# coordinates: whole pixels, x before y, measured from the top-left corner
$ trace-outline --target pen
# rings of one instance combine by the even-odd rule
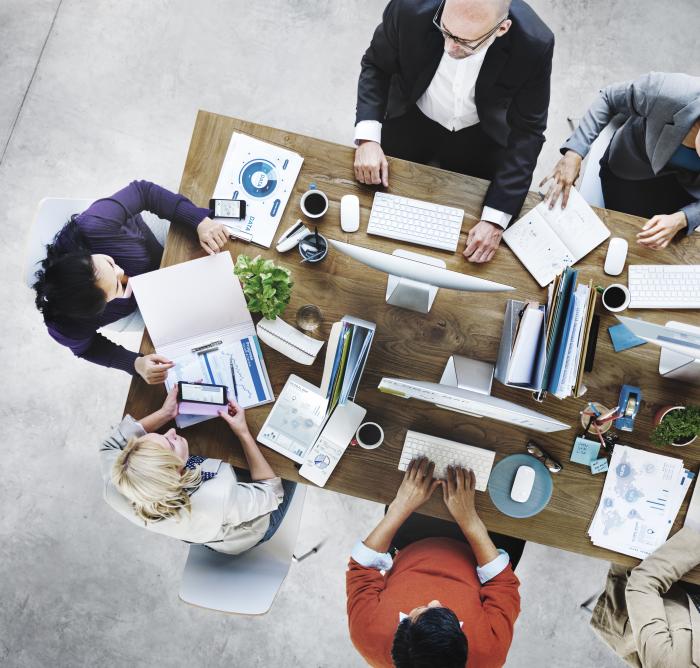
[[[317,253],[319,250],[319,242],[318,231],[317,226],[315,226],[314,231],[314,243]]]
[[[230,368],[232,376],[232,381],[235,400],[238,401],[237,384],[236,385],[235,373],[232,356],[230,354],[229,356],[229,360]]]
[[[601,413],[591,402],[588,402],[588,406],[589,408],[593,413],[596,417],[600,417]]]

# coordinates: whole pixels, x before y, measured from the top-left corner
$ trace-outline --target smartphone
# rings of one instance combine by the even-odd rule
[[[215,217],[238,219],[242,219],[245,218],[246,212],[246,204],[245,200],[225,199],[210,199],[209,207]]]
[[[191,383],[183,381],[178,381],[178,402],[185,402],[224,406],[228,404],[227,391],[227,386],[199,383]]]

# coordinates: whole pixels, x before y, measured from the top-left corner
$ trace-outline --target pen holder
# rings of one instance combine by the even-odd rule
[[[310,233],[301,239],[298,246],[300,254],[302,258],[302,262],[316,263],[322,261],[326,256],[328,252],[328,241],[324,236],[318,233]]]

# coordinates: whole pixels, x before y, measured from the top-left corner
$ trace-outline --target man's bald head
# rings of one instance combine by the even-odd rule
[[[482,34],[492,27],[500,19],[508,15],[511,2],[510,0],[446,0],[443,12],[443,19],[448,16],[448,20],[454,18],[455,21],[469,22],[472,24],[482,24],[486,26]],[[471,39],[471,37],[465,35],[465,38]]]
[[[510,6],[510,0],[446,0],[441,17],[441,22],[444,29],[457,38],[471,42],[479,40],[507,17]],[[463,58],[470,55],[470,51],[462,48],[452,40],[446,37],[445,51],[453,58]],[[492,40],[504,34],[510,28],[511,20],[505,20],[501,25]]]

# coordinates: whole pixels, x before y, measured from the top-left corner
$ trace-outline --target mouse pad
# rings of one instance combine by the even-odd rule
[[[525,518],[534,516],[543,510],[550,500],[553,489],[553,483],[551,474],[541,462],[528,454],[517,454],[506,457],[496,464],[492,470],[488,484],[488,491],[492,501],[498,510],[507,515],[514,518]],[[535,479],[529,499],[524,504],[512,500],[510,494],[517,470],[521,465],[527,465],[535,470]]]

